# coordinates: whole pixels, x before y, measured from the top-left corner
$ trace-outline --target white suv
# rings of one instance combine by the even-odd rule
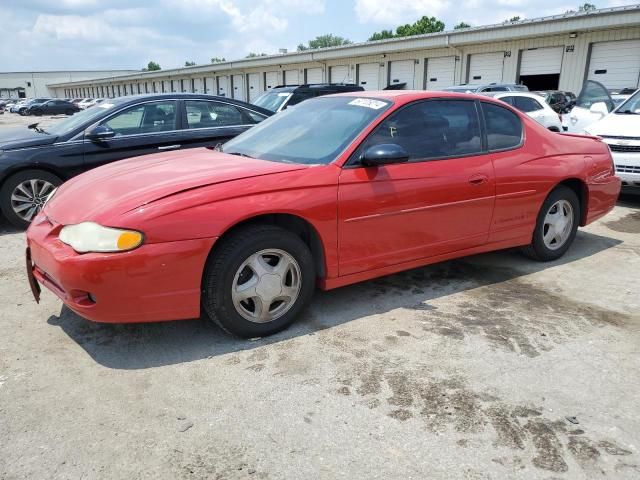
[[[600,120],[587,126],[582,133],[599,136],[609,145],[615,165],[617,176],[621,177],[623,189],[629,191],[640,193],[640,90],[637,90],[634,94],[621,104],[611,113]]]

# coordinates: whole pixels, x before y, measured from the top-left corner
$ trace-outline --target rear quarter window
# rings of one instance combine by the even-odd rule
[[[520,118],[513,112],[506,108],[492,103],[482,102],[482,109],[486,130],[488,150],[492,151],[505,150],[519,147],[522,143],[522,139],[523,127]]]

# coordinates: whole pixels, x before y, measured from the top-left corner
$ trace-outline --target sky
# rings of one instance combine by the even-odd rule
[[[297,45],[323,34],[332,33],[356,42],[365,41],[374,32],[413,22],[424,15],[438,17],[450,29],[461,21],[477,26],[501,22],[512,17],[531,18],[562,13],[584,2],[567,0],[416,0],[97,0],[2,0],[0,39],[0,71],[68,70],[95,69],[143,69],[151,59],[166,69],[183,66],[186,60],[206,65],[212,57],[223,57],[229,60],[243,58],[250,52],[274,54],[281,48],[295,50]],[[628,0],[590,0],[599,8],[636,3]]]

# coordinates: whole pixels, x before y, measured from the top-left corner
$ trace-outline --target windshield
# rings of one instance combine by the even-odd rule
[[[333,161],[361,131],[390,106],[390,102],[384,100],[346,96],[342,97],[322,97],[302,102],[294,108],[288,109],[268,119],[225,144],[222,149],[225,153],[242,155],[265,160],[307,164],[327,164]]]
[[[616,111],[617,114],[640,114],[640,90],[637,91],[630,97],[619,106]]]
[[[97,120],[104,115],[106,111],[117,107],[119,102],[115,103],[111,102],[104,102],[90,109],[84,110],[46,128],[45,131],[53,135],[64,135],[86,123],[90,124],[93,119]]]
[[[270,91],[265,93],[256,99],[253,103],[255,105],[269,110],[275,112],[279,109],[286,100],[291,96],[291,92],[278,92]]]

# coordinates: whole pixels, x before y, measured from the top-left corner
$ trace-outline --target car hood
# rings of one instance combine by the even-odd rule
[[[593,135],[608,136],[639,137],[640,129],[640,115],[628,114],[619,114],[613,113],[606,116],[600,120],[588,126],[585,130]]]
[[[231,155],[203,148],[183,151],[150,155],[113,163],[90,171],[65,183],[45,207],[45,214],[55,222],[66,225],[89,221],[99,222],[113,218],[160,199],[195,189],[247,178],[264,176],[308,168],[306,165],[266,161]]]
[[[18,128],[0,129],[0,149],[7,150],[45,145],[54,143],[57,138],[57,136],[38,132],[32,129],[24,127]]]

